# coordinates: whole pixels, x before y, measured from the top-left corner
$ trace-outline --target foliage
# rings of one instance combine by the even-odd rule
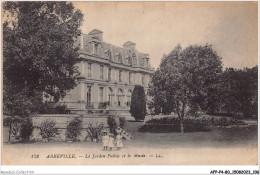
[[[116,120],[115,116],[108,116],[107,121],[109,128],[110,134],[111,132],[114,136],[115,138],[117,134],[116,128],[117,130],[118,125],[116,121]]]
[[[56,127],[56,122],[53,120],[47,119],[43,121],[40,126],[40,134],[44,140],[47,140],[48,142],[59,135],[59,132],[57,128]]]
[[[9,140],[10,142],[10,137],[14,137],[16,141],[17,140],[20,140],[20,131],[22,120],[23,119],[19,116],[13,116],[15,117],[10,117],[6,118],[6,121],[4,122],[9,124]]]
[[[126,121],[125,117],[119,117],[119,127],[123,129],[125,128]]]
[[[67,107],[66,105],[59,105],[53,108],[54,107],[50,107],[48,103],[43,104],[40,108],[39,111],[40,114],[69,114],[70,112],[70,111]]]
[[[81,24],[83,16],[79,10],[75,10],[72,3],[64,2],[6,2],[3,6],[7,19],[4,24],[3,30],[4,34],[3,50],[4,60],[4,75],[10,83],[10,84],[15,85],[22,89],[26,87],[28,88],[28,92],[34,91],[45,92],[53,96],[57,100],[65,95],[67,91],[73,88],[76,84],[75,79],[76,81],[75,73],[77,73],[76,67],[75,65],[79,56],[78,49],[74,43],[76,37],[80,35],[80,31],[79,28]]]
[[[210,93],[210,89],[214,89],[218,82],[218,77],[222,70],[221,59],[213,49],[211,45],[206,44],[205,46],[198,46],[196,45],[187,47],[186,49],[182,49],[180,45],[176,46],[174,50],[164,57],[159,67],[152,76],[149,93],[153,97],[150,105],[154,110],[155,115],[159,113],[169,114],[173,112],[177,113],[180,122],[181,132],[183,132],[183,121],[185,117],[197,116],[198,109],[203,109],[206,105],[207,100]]]
[[[257,110],[258,100],[257,96],[258,86],[258,68],[257,66],[253,68],[250,68],[252,69],[247,68],[240,70],[239,69],[227,68],[223,73],[221,79],[222,83],[220,99],[221,100],[221,104],[220,109],[236,115],[238,113],[243,113],[243,116],[248,118],[253,116],[257,116]]]
[[[75,10],[72,3],[62,2],[3,2],[4,17],[3,32],[3,94],[4,114],[11,116],[19,115],[27,116],[33,112],[37,112],[41,104],[43,91],[51,95],[57,100],[65,95],[67,91],[73,88],[76,84],[77,71],[75,64],[79,58],[78,49],[74,44],[74,40],[80,33],[79,28],[81,24],[83,16],[79,10]]]
[[[22,89],[18,88],[15,86],[11,86],[11,84],[7,81],[5,77],[4,76],[3,91],[3,111],[4,115],[13,116],[22,116],[27,117],[32,113],[36,113],[39,109],[41,105],[42,96],[43,95],[34,91],[30,92],[30,96],[28,96],[28,89],[26,88]]]
[[[147,123],[138,130],[141,132],[157,132],[161,133],[174,132],[181,132],[180,123],[180,119],[178,118],[172,118],[164,117],[166,118],[157,119],[153,119],[146,122]],[[208,127],[207,123],[203,122],[202,120],[191,118],[185,118],[184,121],[184,131],[187,132],[205,132],[210,130]]]
[[[77,141],[79,136],[80,136],[82,128],[82,121],[81,119],[76,117],[76,119],[75,117],[72,121],[71,120],[67,126],[66,135],[67,138],[72,140],[73,141]]]
[[[131,98],[131,102],[130,111],[131,115],[134,117],[136,121],[143,120],[145,119],[146,111],[146,99],[144,89],[142,86],[138,85],[137,84],[134,88]]]
[[[30,140],[30,137],[33,131],[33,128],[32,119],[28,117],[26,117],[25,119],[24,117],[22,124],[21,123],[20,137],[23,142],[26,142]]]
[[[247,125],[246,123],[240,120],[233,119],[229,119],[225,117],[220,118],[216,118],[212,117],[213,118],[208,118],[202,117],[204,118],[185,118],[184,121],[184,131],[187,132],[201,132],[208,131],[211,129],[208,127],[224,127],[239,126],[243,126]],[[166,117],[158,119],[153,119],[146,122],[147,123],[138,130],[141,132],[180,132],[180,119],[175,117]]]
[[[9,142],[11,141],[11,137],[13,137],[16,139],[14,140],[20,141],[20,140],[24,142],[29,141],[31,135],[33,131],[33,127],[31,118],[26,116],[12,116],[14,117],[8,116],[4,116],[3,122],[3,126],[8,126],[10,130],[9,131]]]
[[[90,137],[91,141],[94,142],[99,142],[101,139],[101,132],[104,128],[104,125],[102,124],[98,125],[98,127],[93,127],[91,123],[89,123],[87,130],[88,134],[86,138],[89,137]]]
[[[211,124],[213,126],[217,126],[221,127],[226,126],[239,126],[248,125],[243,121],[234,119],[230,119],[230,120],[224,117],[223,117],[219,119],[213,118],[212,117]]]

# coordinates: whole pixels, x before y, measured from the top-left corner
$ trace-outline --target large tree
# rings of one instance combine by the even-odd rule
[[[183,121],[186,116],[196,116],[198,110],[206,105],[210,91],[215,88],[218,80],[218,76],[222,70],[222,63],[220,58],[210,45],[202,46],[190,46],[184,49],[179,45],[167,55],[165,55],[159,67],[152,76],[152,81],[149,92],[152,97],[152,103],[156,114],[161,112],[167,114],[174,112],[177,114],[180,121],[180,128],[181,132],[184,132]]]
[[[4,14],[3,35],[3,53],[4,99],[5,110],[18,115],[21,110],[17,109],[17,105],[32,98],[37,97],[44,92],[54,97],[56,101],[65,96],[68,91],[76,86],[77,70],[75,65],[79,58],[78,47],[75,46],[75,39],[79,36],[81,32],[79,28],[84,17],[80,11],[75,9],[72,3],[64,2],[45,2],[7,2],[3,3]],[[29,105],[22,105],[25,107]]]

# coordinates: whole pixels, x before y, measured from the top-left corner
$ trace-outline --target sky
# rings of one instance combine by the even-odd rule
[[[103,31],[103,41],[122,47],[127,40],[136,43],[136,49],[141,52],[150,54],[150,63],[156,69],[159,65],[163,54],[168,54],[178,43],[184,48],[190,45],[200,45],[211,44],[213,48],[222,59],[223,63],[223,67],[232,67],[236,68],[253,67],[258,64],[258,38],[257,33],[258,31],[257,2],[73,2],[76,8],[80,9],[84,15],[84,21],[82,27],[82,32],[86,34],[93,29],[98,29]]]

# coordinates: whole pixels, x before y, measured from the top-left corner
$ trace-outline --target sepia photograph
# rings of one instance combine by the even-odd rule
[[[1,125],[1,165],[7,165],[258,165],[258,1],[155,1],[151,2],[147,1],[102,1],[6,1],[1,3],[2,38],[1,57],[2,72]],[[240,174],[235,170],[229,174]],[[258,170],[249,173],[259,174]]]

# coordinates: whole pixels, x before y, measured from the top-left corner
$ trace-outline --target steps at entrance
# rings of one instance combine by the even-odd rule
[[[125,117],[126,120],[134,120],[134,119],[131,115],[129,111],[130,110],[109,110],[109,114],[121,117]]]

